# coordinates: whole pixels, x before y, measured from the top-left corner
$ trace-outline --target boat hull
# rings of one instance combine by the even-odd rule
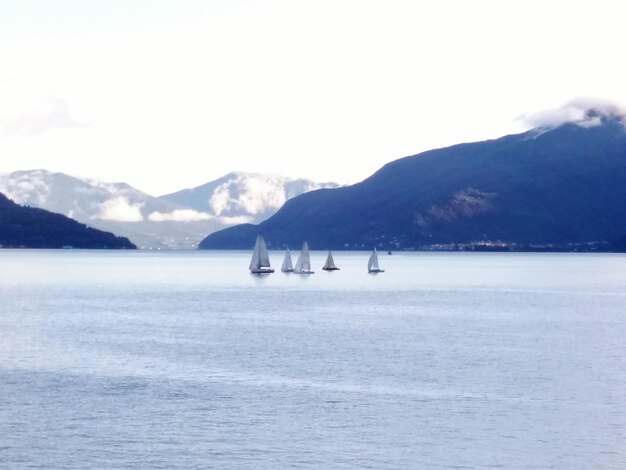
[[[256,269],[252,269],[249,271],[253,274],[259,274],[274,273],[274,269],[270,268],[260,268]]]
[[[385,270],[383,269],[369,269],[368,272],[371,273],[375,273],[373,274],[385,272]]]
[[[322,269],[326,271],[331,271],[338,270],[341,268],[335,267],[323,267]]]

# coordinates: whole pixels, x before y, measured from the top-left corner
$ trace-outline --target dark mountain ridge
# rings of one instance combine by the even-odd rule
[[[250,248],[258,231],[262,230],[269,245],[275,248],[299,246],[306,239],[312,249],[368,249],[374,246],[386,249],[467,249],[486,247],[513,249],[595,249],[609,246],[626,235],[626,133],[622,117],[601,116],[593,125],[569,122],[552,129],[537,129],[488,141],[462,144],[429,151],[390,162],[364,181],[349,187],[313,191],[290,200],[272,217],[257,226],[247,225],[235,226],[210,235],[198,246],[205,249]]]
[[[36,208],[21,206],[8,199],[4,194],[0,193],[0,247],[9,248],[61,248],[65,247],[82,248],[136,249],[135,245],[126,238],[116,236],[111,233],[91,228],[63,215]]]

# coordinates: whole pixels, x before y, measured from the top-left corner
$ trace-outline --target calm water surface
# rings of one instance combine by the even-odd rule
[[[0,250],[0,467],[11,469],[40,468],[233,469],[626,469],[626,256],[611,254],[487,254],[399,253],[379,255],[384,274],[370,275],[365,271],[369,253],[334,252],[339,272],[322,272],[325,252],[311,252],[315,275],[249,275],[249,252],[124,252]],[[272,264],[280,266],[282,252],[271,252]]]

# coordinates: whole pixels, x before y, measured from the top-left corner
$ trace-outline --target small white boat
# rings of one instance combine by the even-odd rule
[[[331,251],[329,250],[326,261],[322,269],[328,271],[338,270],[341,268],[339,268],[335,265],[333,257]]]
[[[368,272],[371,273],[380,273],[385,271],[379,267],[378,258],[378,257],[376,249],[375,247],[374,250],[371,255],[368,262]]]
[[[297,259],[295,267],[293,272],[297,274],[311,274],[315,273],[311,269],[309,250],[307,242],[305,241]]]
[[[265,241],[261,233],[259,233],[256,240],[254,249],[253,254],[249,268],[251,273],[258,274],[272,273],[275,271],[270,266],[269,256]]]
[[[289,249],[286,250],[285,256],[283,260],[281,271],[287,273],[294,272],[291,255]]]

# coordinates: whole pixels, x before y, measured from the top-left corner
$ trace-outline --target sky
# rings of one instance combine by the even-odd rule
[[[124,182],[155,196],[209,182],[235,170],[350,184],[363,180],[390,161],[425,150],[525,131],[537,123],[537,116],[554,115],[581,102],[626,103],[626,67],[623,60],[624,24],[619,1],[544,1],[262,0],[0,0],[0,173],[39,168],[111,182]]]

